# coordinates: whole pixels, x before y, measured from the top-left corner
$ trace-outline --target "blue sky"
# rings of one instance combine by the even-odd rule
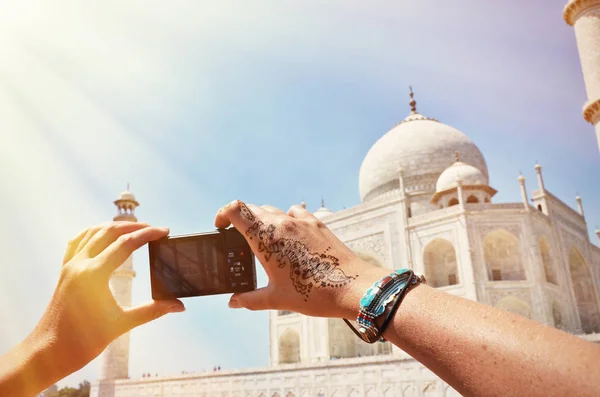
[[[0,2],[0,244],[4,257],[0,287],[0,353],[26,336],[39,319],[55,287],[66,242],[85,227],[111,219],[116,212],[112,202],[129,181],[140,203],[139,219],[171,228],[173,234],[210,230],[217,208],[235,198],[285,208],[304,199],[314,211],[323,197],[333,211],[359,204],[358,169],[371,145],[409,112],[407,86],[412,83],[420,112],[459,129],[476,142],[488,161],[492,186],[499,190],[495,202],[520,201],[517,173],[522,169],[530,190],[536,188],[533,167],[536,159],[543,165],[547,189],[574,207],[576,191],[583,197],[590,231],[600,222],[599,152],[592,126],[582,120],[581,109],[586,97],[573,29],[562,21],[563,0],[484,2],[474,0],[440,1],[316,1],[308,2],[160,1],[49,2],[44,1]],[[133,378],[144,372],[172,374],[221,366],[228,369],[268,365],[268,314],[228,310],[226,296],[187,300],[187,312],[167,317],[132,332],[130,373]],[[135,254],[134,302],[150,299],[146,250]],[[96,361],[63,383],[97,378]]]

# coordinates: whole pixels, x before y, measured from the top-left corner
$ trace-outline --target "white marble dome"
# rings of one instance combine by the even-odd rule
[[[440,176],[436,184],[436,192],[440,192],[457,187],[457,180],[459,177],[463,185],[476,186],[489,184],[488,177],[475,167],[460,161],[457,161],[445,170]]]
[[[413,112],[376,142],[366,156],[360,168],[359,185],[361,198],[363,202],[398,191],[399,187],[399,170],[403,169],[403,175],[405,190],[410,193],[422,192],[427,193],[433,193],[439,176],[452,162],[455,152],[459,152],[462,159],[480,170],[487,179],[488,172],[484,157],[478,148],[465,134],[454,128],[417,113],[414,106],[412,102]]]
[[[327,208],[323,206],[321,207],[312,214],[318,219],[321,219],[332,214],[333,214],[333,212]]]
[[[124,200],[135,201],[135,197],[131,191],[127,190],[120,193],[119,200]]]

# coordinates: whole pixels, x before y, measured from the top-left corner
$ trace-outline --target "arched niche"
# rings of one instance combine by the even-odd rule
[[[479,199],[474,195],[469,195],[466,202],[471,204],[478,203],[479,203]]]
[[[543,265],[546,281],[553,284],[558,285],[553,259],[550,253],[549,245],[545,236],[542,236],[540,239],[539,245],[542,263]]]
[[[300,363],[300,341],[299,334],[295,331],[288,329],[279,337],[279,364]]]
[[[570,273],[582,329],[584,333],[600,332],[600,317],[597,306],[593,282],[584,258],[576,248],[570,250],[568,261]]]
[[[459,202],[457,198],[451,198],[448,203],[448,207],[454,206],[459,204]]]
[[[512,295],[508,295],[499,301],[495,306],[496,307],[509,312],[520,315],[527,318],[531,318],[531,307],[524,301]]]
[[[558,329],[564,329],[564,320],[562,310],[560,305],[555,301],[552,304],[552,312],[554,327]]]
[[[490,281],[517,280],[525,280],[525,275],[519,241],[513,234],[503,229],[499,229],[489,233],[484,239],[483,243],[484,249],[484,257],[488,273],[488,277]]]
[[[424,269],[425,277],[429,285],[433,287],[441,287],[458,284],[459,280],[456,253],[453,244],[448,240],[440,238],[436,238],[426,246],[423,253]]]

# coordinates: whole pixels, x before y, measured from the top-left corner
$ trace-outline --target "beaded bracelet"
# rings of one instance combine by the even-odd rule
[[[354,333],[364,341],[368,343],[374,343],[377,341],[385,341],[382,335],[397,310],[409,287],[421,282],[425,282],[424,277],[415,276],[413,270],[405,269],[400,269],[373,284],[365,293],[360,302],[360,310],[357,317],[357,321],[359,325],[358,332],[346,318],[344,320]],[[375,319],[379,317],[386,311],[387,307],[391,302],[395,302],[391,309],[379,330],[375,323]]]

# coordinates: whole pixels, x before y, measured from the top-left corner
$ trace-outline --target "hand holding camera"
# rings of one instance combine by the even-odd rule
[[[238,201],[234,201],[220,210],[215,218],[215,227],[224,228],[231,224],[242,233],[264,267],[269,279],[268,286],[254,291],[234,294],[228,305],[233,308],[246,308],[252,310],[272,309],[293,311],[312,316],[354,318],[358,310],[358,303],[363,292],[377,279],[389,272],[373,266],[361,260],[345,245],[320,221],[311,213],[301,206],[292,206],[287,214],[276,208],[269,206],[260,207]]]

